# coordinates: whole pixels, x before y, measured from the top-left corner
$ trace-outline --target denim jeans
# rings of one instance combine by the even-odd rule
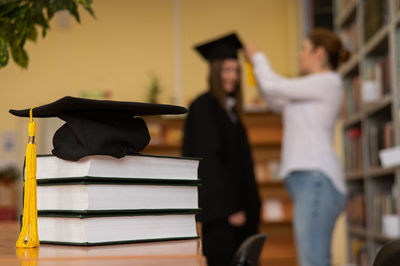
[[[285,180],[285,184],[294,203],[294,227],[296,239],[298,256],[301,266],[331,266],[331,256],[330,252],[331,244],[332,232],[337,218],[345,206],[345,196],[337,190],[327,176],[323,173],[319,171],[297,171],[290,173]]]

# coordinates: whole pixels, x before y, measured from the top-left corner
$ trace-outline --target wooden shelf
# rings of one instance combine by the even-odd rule
[[[272,141],[270,142],[254,142],[256,143],[252,142],[250,143],[253,149],[254,148],[280,148],[281,146],[281,142],[276,141]]]
[[[351,235],[357,236],[363,238],[367,238],[367,233],[366,229],[361,227],[349,225],[349,229],[348,230]]]
[[[363,238],[370,238],[377,242],[381,243],[385,243],[390,241],[395,240],[395,238],[391,238],[384,235],[380,233],[370,232],[365,229],[360,227],[350,226],[349,227],[349,233],[355,236]]]
[[[158,144],[156,145],[150,145],[145,148],[142,152],[142,154],[160,155],[169,156],[181,156],[181,145],[175,144],[168,144],[170,145],[162,144]]]
[[[360,111],[354,114],[353,114],[343,121],[343,125],[345,128],[349,128],[350,127],[358,124],[361,123],[361,122],[363,118],[363,113]]]
[[[395,25],[396,27],[399,26],[400,22],[400,12],[397,12],[396,15],[395,21]]]
[[[346,179],[350,181],[353,181],[360,180],[364,179],[364,172],[360,170],[359,171],[355,171],[349,172],[346,173]]]
[[[296,255],[296,248],[293,242],[293,239],[282,239],[278,238],[268,237],[263,249],[262,254],[260,258],[260,266],[293,266],[297,265]]]
[[[385,243],[390,241],[395,240],[395,238],[391,238],[383,235],[379,233],[371,233],[369,234],[372,239],[377,242],[381,243]]]
[[[356,14],[358,2],[359,1],[355,0],[348,4],[342,9],[340,14],[339,14],[335,20],[335,25],[338,27],[342,27],[353,19],[356,19]]]
[[[385,108],[390,106],[392,102],[392,95],[386,95],[381,99],[374,103],[365,104],[363,109],[364,109],[367,116],[370,116],[384,109]]]
[[[181,147],[181,145],[179,144],[152,144],[148,145],[145,149],[180,149]]]
[[[276,180],[272,181],[273,180],[269,181],[265,181],[256,183],[259,185],[257,186],[266,187],[282,187],[284,186],[284,182],[281,180]]]
[[[381,44],[384,39],[388,37],[389,33],[389,25],[383,25],[381,29],[376,32],[367,42],[363,48],[363,50],[362,50],[364,55],[369,55]]]
[[[365,176],[369,177],[374,178],[395,174],[396,168],[392,167],[393,168],[388,168],[376,167],[378,168],[373,168],[365,172]]]
[[[349,61],[348,61],[340,67],[338,71],[342,76],[346,76],[350,74],[355,73],[355,74],[359,72],[358,68],[360,60],[360,56],[359,53],[355,53],[357,54],[353,54]]]
[[[281,225],[285,226],[292,225],[292,220],[290,219],[281,219],[283,220],[272,221],[268,221],[262,220],[262,224],[265,225],[270,225],[281,226]]]

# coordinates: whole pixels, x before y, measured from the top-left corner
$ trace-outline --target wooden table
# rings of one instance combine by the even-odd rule
[[[196,240],[171,241],[161,242],[102,246],[88,247],[83,247],[56,245],[48,245],[42,244],[39,248],[29,249],[16,249],[15,243],[19,233],[19,228],[17,223],[3,223],[0,223],[0,266],[48,266],[52,265],[63,266],[84,266],[89,265],[103,266],[110,265],[114,266],[135,265],[153,266],[158,265],[178,265],[176,266],[206,265],[205,259],[202,255],[200,241]]]

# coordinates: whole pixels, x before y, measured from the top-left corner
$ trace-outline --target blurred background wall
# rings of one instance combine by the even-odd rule
[[[18,120],[7,113],[9,108],[26,108],[47,103],[67,95],[81,96],[85,93],[109,94],[112,100],[146,101],[153,76],[159,79],[161,90],[158,100],[161,103],[173,103],[187,106],[198,94],[207,89],[206,83],[208,66],[193,50],[193,46],[230,31],[237,31],[244,42],[252,43],[268,54],[274,68],[281,74],[293,76],[297,73],[297,54],[301,36],[301,8],[300,1],[290,0],[253,0],[249,1],[235,0],[205,0],[201,1],[185,0],[95,0],[93,6],[96,16],[94,20],[85,10],[80,10],[81,24],[76,23],[69,14],[59,14],[52,20],[51,29],[43,40],[39,37],[37,43],[27,42],[27,49],[30,59],[28,69],[24,71],[11,61],[5,68],[0,70],[0,133],[16,131]],[[248,105],[257,97],[256,88],[250,88],[245,81],[245,100]],[[2,148],[0,156],[5,152]]]

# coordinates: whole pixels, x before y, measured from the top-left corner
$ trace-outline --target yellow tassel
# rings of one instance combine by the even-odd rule
[[[36,171],[36,150],[35,139],[36,125],[33,120],[32,113],[33,107],[30,111],[29,134],[29,140],[27,145],[25,163],[25,175],[24,198],[23,220],[22,225],[21,231],[18,239],[15,245],[20,248],[30,248],[39,247],[40,243],[39,242],[37,222],[37,194]]]
[[[256,84],[254,75],[253,70],[252,64],[248,61],[246,61],[246,66],[247,78],[249,86],[254,87],[255,87]]]

